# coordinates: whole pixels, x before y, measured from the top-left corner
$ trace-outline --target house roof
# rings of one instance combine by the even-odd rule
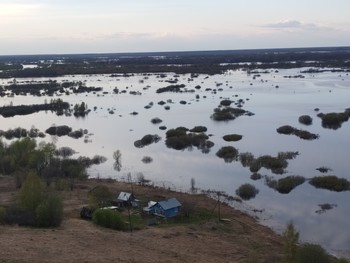
[[[130,193],[124,192],[120,192],[119,196],[118,196],[117,200],[124,201],[129,201],[130,198],[132,194]]]
[[[176,198],[172,198],[170,199],[158,202],[159,205],[165,210],[171,209],[177,207],[181,206],[181,204]]]

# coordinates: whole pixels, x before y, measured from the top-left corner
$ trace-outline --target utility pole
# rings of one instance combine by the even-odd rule
[[[218,214],[219,222],[221,220],[221,216],[220,211],[221,213],[220,208],[220,195],[221,195],[220,191],[217,192],[218,200]]]

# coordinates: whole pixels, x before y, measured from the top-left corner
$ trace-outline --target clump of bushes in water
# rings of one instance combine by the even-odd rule
[[[75,104],[73,111],[74,116],[77,117],[83,117],[89,113],[91,111],[88,108],[87,104],[84,102],[80,103],[82,104]]]
[[[302,139],[307,140],[314,140],[319,138],[319,135],[315,134],[309,132],[304,130],[300,130],[291,126],[287,125],[286,125],[278,128],[277,131],[279,134],[294,135]]]
[[[290,176],[276,180],[270,177],[266,177],[266,183],[269,187],[274,189],[280,193],[282,194],[286,194],[290,193],[293,189],[302,184],[305,182],[305,178],[301,176]]]
[[[341,127],[342,123],[348,121],[350,116],[350,109],[346,109],[344,112],[340,113],[328,113],[326,114],[322,113],[318,113],[320,114],[316,115],[322,119],[322,127],[335,130]]]
[[[312,118],[308,115],[303,115],[298,118],[300,119],[298,119],[301,124],[307,125],[311,125],[312,123]]]
[[[242,185],[236,190],[236,194],[244,200],[249,200],[255,197],[259,192],[259,190],[253,185],[247,183]]]
[[[279,152],[276,158],[268,155],[264,155],[257,158],[255,158],[253,154],[249,153],[241,153],[239,156],[239,160],[240,160],[243,167],[249,167],[252,173],[256,173],[263,167],[270,170],[274,173],[277,174],[281,174],[285,173],[285,168],[287,168],[288,164],[287,160],[293,159],[300,153],[296,152]]]
[[[116,230],[124,230],[125,228],[125,224],[119,212],[108,209],[97,209],[93,214],[92,218],[94,223],[98,225]]]
[[[166,133],[166,142],[165,142],[167,147],[177,150],[183,150],[187,148],[190,148],[194,146],[201,150],[202,150],[203,153],[208,153],[210,149],[210,148],[214,146],[214,143],[207,139],[209,139],[209,138],[206,134],[202,133],[194,133],[188,132],[189,130],[187,128],[183,127],[179,127],[175,129],[169,129]]]
[[[262,175],[258,173],[253,173],[250,177],[251,179],[255,181],[256,180],[260,180],[262,177]]]
[[[56,100],[51,100],[51,102],[50,103],[40,104],[26,105],[10,106],[6,106],[0,107],[0,113],[4,118],[11,117],[18,115],[27,115],[41,111],[50,111],[59,113],[69,109],[70,106],[69,103],[65,102],[60,99],[54,99]]]
[[[234,134],[231,134],[223,136],[223,139],[226,141],[230,142],[234,141],[238,141],[241,140],[243,136],[242,135]]]
[[[207,131],[207,128],[204,126],[196,126],[190,130],[190,132],[199,133],[203,133]]]
[[[66,125],[63,125],[59,126],[53,126],[45,130],[47,131],[44,131],[50,135],[64,136],[69,134],[72,130],[72,128]]]
[[[150,121],[154,124],[158,124],[162,122],[162,120],[160,118],[156,117],[157,118],[154,118]]]
[[[226,100],[222,100],[220,103],[220,105],[225,106],[230,106],[232,102],[231,100],[225,99]]]
[[[33,127],[29,131],[23,128],[19,127],[18,127],[14,129],[9,129],[6,131],[0,130],[0,137],[4,137],[9,140],[13,140],[11,139],[16,138],[18,139],[26,137],[35,138],[39,137],[44,138],[45,136],[45,134],[37,129]]]
[[[150,144],[159,142],[161,139],[161,137],[155,134],[156,135],[147,134],[149,135],[146,135],[141,139],[134,142],[134,146],[138,148],[141,148],[145,146],[150,145]]]
[[[329,176],[318,176],[313,178],[308,182],[312,185],[317,188],[327,189],[327,190],[339,192],[343,191],[347,191],[350,190],[350,183],[347,179],[343,178],[339,178],[335,176],[331,175],[327,175]]]
[[[231,146],[226,146],[219,149],[219,150],[216,154],[218,157],[224,159],[225,162],[231,162],[235,160],[237,160],[238,156],[238,151],[235,147]]]
[[[327,167],[322,166],[322,167],[317,168],[315,169],[322,173],[329,173],[327,172],[331,171],[333,170]]]
[[[216,108],[215,107],[214,112],[211,116],[212,119],[216,121],[226,121],[233,120],[238,117],[243,115],[250,116],[254,115],[254,114],[248,111],[238,108],[226,107],[222,107],[224,108]]]
[[[185,85],[183,84],[179,85],[170,85],[166,87],[160,88],[156,90],[156,93],[173,92],[183,92],[183,90],[181,89],[185,88]]]
[[[72,131],[72,128],[66,125],[62,125],[60,126],[53,126],[47,129],[46,130],[45,132],[51,135],[64,136],[68,135],[70,137],[77,139],[83,137],[83,135],[87,133],[89,131],[80,129],[75,131]]]
[[[146,164],[150,163],[154,160],[149,156],[145,156],[142,158],[142,162]]]

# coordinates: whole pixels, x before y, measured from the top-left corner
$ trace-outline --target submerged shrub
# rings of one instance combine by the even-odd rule
[[[260,180],[262,177],[262,175],[258,173],[254,173],[249,177],[253,180]]]
[[[156,143],[160,141],[161,137],[157,135],[153,135],[150,134],[146,135],[140,140],[138,140],[134,142],[134,146],[138,148],[141,148],[145,146],[149,145],[153,143]]]
[[[231,134],[223,136],[223,138],[225,141],[229,141],[229,142],[233,141],[237,141],[241,140],[243,136],[242,135],[234,134]]]
[[[288,125],[285,125],[278,128],[277,131],[279,134],[294,135],[302,139],[307,140],[311,140],[318,139],[320,135],[314,134],[304,130],[300,130]]]
[[[275,180],[271,178],[266,178],[266,184],[277,191],[282,194],[286,194],[290,193],[293,189],[302,184],[305,182],[305,178],[301,176],[287,176],[289,177],[282,178],[278,180]]]
[[[150,121],[154,124],[158,124],[162,122],[162,120],[160,118],[156,117],[157,118],[154,118]]]
[[[225,99],[226,100],[222,100],[220,103],[220,105],[225,106],[230,106],[232,102],[231,100]]]
[[[207,131],[207,128],[204,126],[196,126],[189,131],[191,132],[198,133],[202,133]]]
[[[259,192],[259,190],[253,185],[247,183],[242,185],[236,190],[236,194],[244,200],[249,200],[255,197]]]
[[[312,178],[309,183],[315,187],[329,190],[338,192],[350,190],[350,183],[347,179],[343,178],[339,178],[335,176],[330,175],[328,176],[320,176]]]
[[[150,163],[154,160],[149,156],[145,156],[142,158],[142,162],[146,164]]]
[[[171,129],[166,132],[166,142],[165,142],[167,147],[177,150],[183,150],[187,148],[190,148],[194,146],[201,150],[202,150],[203,153],[208,153],[210,149],[210,148],[214,146],[214,143],[208,140],[209,138],[206,134],[202,133],[187,133],[188,129],[183,127],[179,127],[175,129]],[[205,127],[201,128],[197,128],[199,129],[197,130],[205,128],[206,129]]]
[[[312,118],[308,115],[303,115],[298,118],[300,119],[298,119],[301,124],[307,125],[311,125],[312,123]]]
[[[237,159],[238,157],[238,151],[235,147],[231,146],[226,146],[219,149],[219,150],[216,154],[219,158],[223,158],[225,162],[232,162],[232,161]]]
[[[233,120],[238,117],[243,115],[250,116],[255,115],[251,112],[247,111],[240,108],[225,107],[223,108],[216,108],[215,107],[214,112],[211,116],[212,119],[216,121],[224,121]]]
[[[322,120],[322,127],[336,130],[337,129],[341,127],[342,123],[348,121],[348,120],[350,116],[349,112],[346,109],[345,112],[341,113],[329,113],[325,114],[321,113],[316,116],[320,117]]]
[[[283,134],[289,135],[294,133],[295,128],[291,127],[293,126],[288,125],[284,125],[284,126],[279,127],[277,130],[278,133]]]
[[[241,153],[239,156],[240,161],[243,167],[246,167],[251,165],[254,160],[254,155],[252,153],[246,152],[248,153]]]

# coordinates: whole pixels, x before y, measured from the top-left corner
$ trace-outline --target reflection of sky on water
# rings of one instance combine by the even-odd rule
[[[4,119],[0,117],[3,130],[20,126],[28,129],[33,125],[43,131],[53,124],[60,125],[66,124],[75,129],[89,129],[91,143],[84,143],[82,139],[77,140],[67,137],[58,138],[57,146],[69,146],[75,149],[79,155],[92,156],[98,154],[108,157],[107,163],[88,169],[92,176],[109,177],[121,180],[129,171],[135,180],[138,172],[142,172],[144,176],[157,184],[183,191],[189,191],[191,178],[195,179],[197,188],[222,190],[233,196],[241,183],[251,182],[260,190],[258,196],[247,204],[265,211],[261,217],[263,222],[281,232],[287,222],[292,221],[301,233],[301,238],[305,241],[320,243],[333,251],[349,249],[350,245],[349,221],[347,217],[350,213],[349,199],[350,193],[337,193],[313,188],[306,182],[287,195],[282,195],[267,187],[262,180],[254,182],[250,178],[249,168],[243,168],[239,162],[226,163],[214,155],[222,146],[233,145],[241,152],[251,152],[257,157],[264,154],[276,156],[278,152],[295,151],[301,153],[294,160],[290,160],[286,175],[301,175],[308,178],[321,174],[315,169],[321,166],[327,166],[334,170],[328,173],[350,179],[348,163],[350,124],[345,122],[339,130],[323,129],[314,108],[320,108],[320,112],[340,112],[349,107],[350,77],[339,73],[306,74],[304,79],[284,78],[283,76],[300,74],[300,68],[264,74],[255,79],[240,70],[232,73],[207,77],[202,75],[188,83],[189,75],[181,75],[178,83],[184,83],[188,89],[192,89],[197,85],[202,85],[201,89],[195,93],[170,93],[156,94],[154,90],[171,84],[152,75],[147,78],[139,75],[126,78],[114,78],[102,75],[94,76],[67,76],[55,79],[59,81],[65,80],[86,81],[87,86],[100,86],[111,93],[98,96],[92,93],[60,97],[72,104],[85,101],[91,110],[96,105],[97,110],[91,112],[85,119],[77,119],[73,117],[59,117],[49,112]],[[165,131],[158,130],[159,125],[154,125],[149,121],[156,116],[164,121],[160,124],[172,128],[183,126],[190,128],[199,125],[206,126],[215,145],[208,154],[203,154],[195,148],[191,150],[177,151],[164,147]],[[231,122],[216,123],[209,118],[213,111],[223,97],[234,100],[245,99],[244,109],[256,114],[251,117],[243,116]],[[318,134],[320,139],[312,141],[305,141],[293,136],[280,135],[275,131],[279,127],[286,124]],[[12,98],[5,97],[1,99],[1,105],[43,103],[45,99],[49,101],[52,97],[17,96]],[[134,142],[149,133],[161,135],[162,141],[140,149],[134,147]],[[122,171],[114,171],[112,154],[118,148],[122,154]],[[243,134],[243,140],[230,144],[222,140],[222,136],[231,133]],[[313,117],[313,125],[307,126],[298,123],[298,116],[307,114]],[[323,203],[337,204],[337,207],[322,214],[315,213]],[[169,112],[156,103],[172,99]],[[154,161],[146,165],[140,161],[145,156],[151,156]],[[115,87],[127,90],[125,94],[111,94]],[[130,95],[128,91],[141,91],[143,96]],[[270,171],[262,168],[261,175],[272,175]],[[155,103],[151,109],[144,109],[150,102]],[[217,89],[216,94],[211,91],[204,91],[208,88]],[[116,114],[110,115],[107,109],[113,109]],[[189,103],[185,105],[178,104],[183,99]],[[139,112],[135,117],[129,114],[134,111]],[[0,80],[1,86],[10,80]],[[45,140],[52,140],[48,135]],[[280,174],[274,178],[282,178]],[[197,93],[201,99],[196,99]],[[169,73],[168,78],[174,75]],[[147,90],[142,89],[149,85]]]

